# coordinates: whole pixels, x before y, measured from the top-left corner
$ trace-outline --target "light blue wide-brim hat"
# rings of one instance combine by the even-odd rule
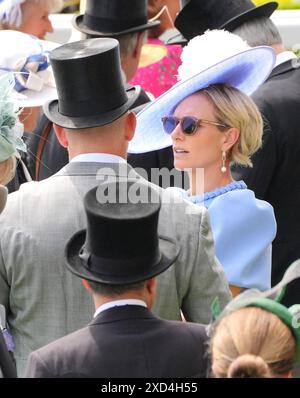
[[[212,30],[192,39],[182,52],[182,64],[179,68],[179,81],[170,89],[148,105],[137,115],[137,126],[134,138],[129,144],[128,153],[142,153],[162,149],[172,145],[171,137],[164,132],[161,120],[163,116],[172,115],[177,105],[190,95],[212,84],[223,83],[233,86],[248,95],[252,94],[268,77],[274,66],[276,58],[274,50],[270,47],[262,46],[252,48],[248,46],[246,42],[236,35],[223,30]]]

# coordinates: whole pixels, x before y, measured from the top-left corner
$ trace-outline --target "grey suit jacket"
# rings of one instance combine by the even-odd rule
[[[140,178],[138,174],[127,164],[80,163],[71,163],[52,177],[42,181],[23,184],[20,190],[10,195],[5,209],[0,218],[0,303],[5,305],[9,324],[15,340],[16,348],[15,353],[19,374],[23,374],[25,363],[30,352],[48,343],[87,325],[92,317],[94,309],[91,297],[85,290],[79,278],[71,274],[64,265],[64,249],[67,241],[74,233],[86,227],[86,218],[83,206],[83,198],[86,192],[113,174],[120,178]],[[206,324],[210,321],[210,305],[215,296],[219,296],[221,303],[225,304],[231,298],[224,272],[215,257],[212,237],[207,212],[204,208],[180,200],[180,203],[172,204],[162,203],[159,221],[159,233],[172,236],[178,240],[182,249],[181,254],[175,265],[171,267],[158,278],[158,290],[153,312],[166,319],[180,320],[180,309],[187,320]],[[154,186],[160,192],[163,202],[167,193],[159,187]]]

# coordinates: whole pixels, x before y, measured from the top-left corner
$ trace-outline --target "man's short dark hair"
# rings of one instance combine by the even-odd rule
[[[138,291],[143,289],[145,285],[146,281],[131,284],[121,285],[104,284],[104,283],[88,281],[89,284],[93,292],[93,293],[102,295],[107,296],[112,296],[119,295],[132,291]]]

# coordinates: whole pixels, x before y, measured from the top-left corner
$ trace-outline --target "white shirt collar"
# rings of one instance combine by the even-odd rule
[[[134,299],[124,299],[120,300],[115,300],[104,304],[97,308],[97,309],[94,315],[94,319],[96,317],[102,312],[108,309],[115,307],[130,305],[135,305],[142,306],[147,308],[147,304],[142,300]]]
[[[104,153],[87,153],[85,154],[80,154],[74,157],[71,161],[72,162],[90,162],[109,163],[126,163],[126,160],[116,155]]]
[[[284,51],[278,54],[277,54],[276,58],[276,62],[274,68],[283,63],[292,59],[296,59],[298,57],[291,51]]]

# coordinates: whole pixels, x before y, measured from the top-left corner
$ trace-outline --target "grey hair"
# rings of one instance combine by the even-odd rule
[[[124,294],[129,292],[136,291],[140,292],[141,291],[145,288],[146,281],[123,285],[114,285],[97,282],[88,281],[93,293],[95,294],[102,295],[110,297],[112,297]]]
[[[123,57],[127,57],[132,55],[137,45],[138,38],[139,32],[135,32],[137,33],[132,33],[116,37],[114,38],[118,40],[120,49],[120,56]],[[82,36],[83,39],[89,39],[93,38],[102,37],[103,36],[92,35],[83,33]]]
[[[133,33],[129,34],[123,35],[117,38],[119,42],[120,47],[120,51],[121,57],[125,57],[130,56],[132,55],[137,45],[138,37],[138,33]]]
[[[282,44],[282,39],[279,32],[277,28],[271,19],[266,17],[259,17],[244,23],[233,31],[233,33],[239,36],[243,39],[247,41],[248,45],[252,47],[263,45],[271,46],[273,45]]]

